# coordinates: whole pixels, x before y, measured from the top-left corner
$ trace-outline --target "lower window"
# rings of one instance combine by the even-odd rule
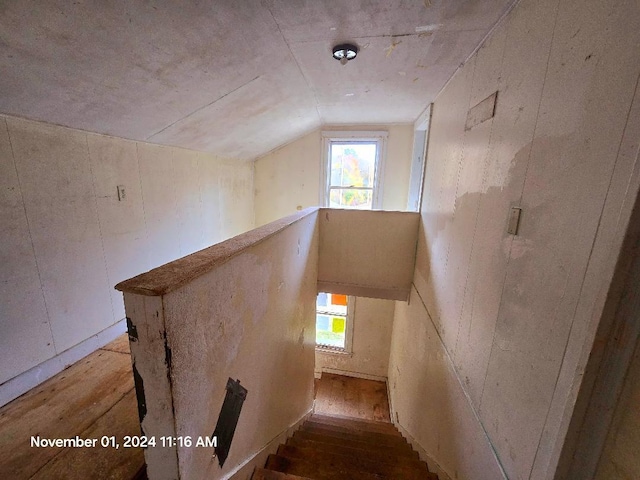
[[[351,298],[346,295],[341,294],[320,292],[317,297],[316,318],[316,347],[341,351],[350,351],[351,341],[353,307]]]

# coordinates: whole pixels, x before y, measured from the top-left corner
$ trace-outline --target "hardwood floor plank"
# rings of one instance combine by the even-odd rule
[[[367,418],[367,410],[366,399],[363,394],[363,391],[361,387],[361,379],[357,378],[350,378],[346,377],[342,381],[345,387],[345,392],[344,403],[352,408],[348,415],[357,418]]]
[[[130,348],[128,336],[127,334],[123,334],[114,340],[101,348],[104,350],[112,351],[125,354],[130,355]]]
[[[68,368],[22,396],[0,409],[0,470],[2,477],[19,480],[29,478],[61,451],[60,447],[39,448],[30,446],[31,435],[46,438],[72,438],[85,430],[133,389],[133,380],[130,360],[128,356],[110,351],[98,350]]]
[[[382,382],[352,377],[323,373],[317,384],[317,390],[315,402],[315,413],[325,415],[334,415],[373,421],[390,423],[389,403],[388,403],[386,383]]]
[[[98,441],[96,448],[64,448],[50,461],[39,470],[31,479],[36,480],[83,480],[87,479],[132,480],[140,469],[144,466],[144,454],[142,448],[123,448],[122,442],[125,435],[140,437],[141,433],[137,413],[137,404],[135,391],[131,390],[107,412],[86,429],[78,435],[82,438],[94,438],[99,439],[103,436],[115,436],[120,445],[118,449],[101,447]]]
[[[329,406],[332,412],[334,412],[340,408],[351,408],[353,407],[351,403],[345,403],[344,400],[346,397],[346,385],[340,376],[335,375],[330,377],[331,385],[331,397],[330,401]]]

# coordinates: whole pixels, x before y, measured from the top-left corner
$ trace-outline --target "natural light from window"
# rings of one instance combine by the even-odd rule
[[[331,348],[342,349],[346,348],[346,329],[348,309],[347,295],[320,292],[317,297],[316,338],[316,343],[318,346]]]
[[[330,141],[330,171],[328,188],[329,200],[329,206],[333,208],[373,209],[373,205],[377,152],[378,144],[374,142],[354,142]]]

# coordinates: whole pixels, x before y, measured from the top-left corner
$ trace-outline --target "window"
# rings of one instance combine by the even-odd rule
[[[320,190],[320,204],[332,208],[355,208],[363,210],[381,208],[382,190],[381,174],[383,170],[383,160],[387,136],[387,132],[337,132],[328,131],[322,132],[323,148],[322,184]],[[335,293],[319,293],[316,305],[316,348],[347,353],[351,352],[355,298]]]
[[[324,151],[323,183],[321,205],[336,208],[348,208],[367,209],[380,208],[381,191],[380,173],[382,169],[382,160],[386,136],[386,132],[323,132],[324,144]]]
[[[323,154],[322,179],[320,204],[331,208],[381,209],[382,187],[381,177],[387,132],[347,132],[325,131],[323,135]],[[339,353],[351,353],[355,298],[337,293],[319,293],[317,298],[316,319],[316,347]]]
[[[316,334],[316,344],[318,347],[340,351],[351,351],[351,342],[353,307],[352,298],[341,294],[320,292],[317,297]]]

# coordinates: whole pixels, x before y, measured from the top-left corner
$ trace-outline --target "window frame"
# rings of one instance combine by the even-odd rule
[[[347,295],[347,313],[345,319],[345,344],[344,348],[327,345],[318,344],[316,339],[315,349],[321,352],[326,353],[345,354],[352,355],[353,339],[353,321],[355,313],[355,297]],[[337,292],[318,292],[318,296],[321,293],[330,293],[341,294]],[[318,310],[316,305],[316,319],[318,314]]]
[[[330,207],[330,180],[331,168],[330,147],[333,142],[340,143],[359,142],[376,144],[376,161],[374,171],[374,176],[372,200],[372,210],[382,209],[383,189],[383,180],[388,131],[345,131],[329,130],[322,132],[322,150],[320,174],[319,204],[325,207]],[[323,353],[339,354],[352,356],[353,352],[353,337],[356,302],[355,296],[347,295],[347,311],[345,333],[345,347],[341,348],[321,345],[316,343],[316,350]],[[338,294],[341,292],[324,292]],[[316,317],[318,312],[316,306]]]
[[[386,145],[388,136],[388,132],[384,131],[322,131],[323,150],[322,154],[320,195],[319,204],[325,207],[330,207],[330,194],[331,184],[330,180],[331,170],[330,166],[331,160],[330,155],[332,143],[376,143],[376,161],[374,171],[374,180],[372,190],[372,210],[377,210],[382,209],[383,187],[382,177],[384,172],[384,163],[386,155]]]

